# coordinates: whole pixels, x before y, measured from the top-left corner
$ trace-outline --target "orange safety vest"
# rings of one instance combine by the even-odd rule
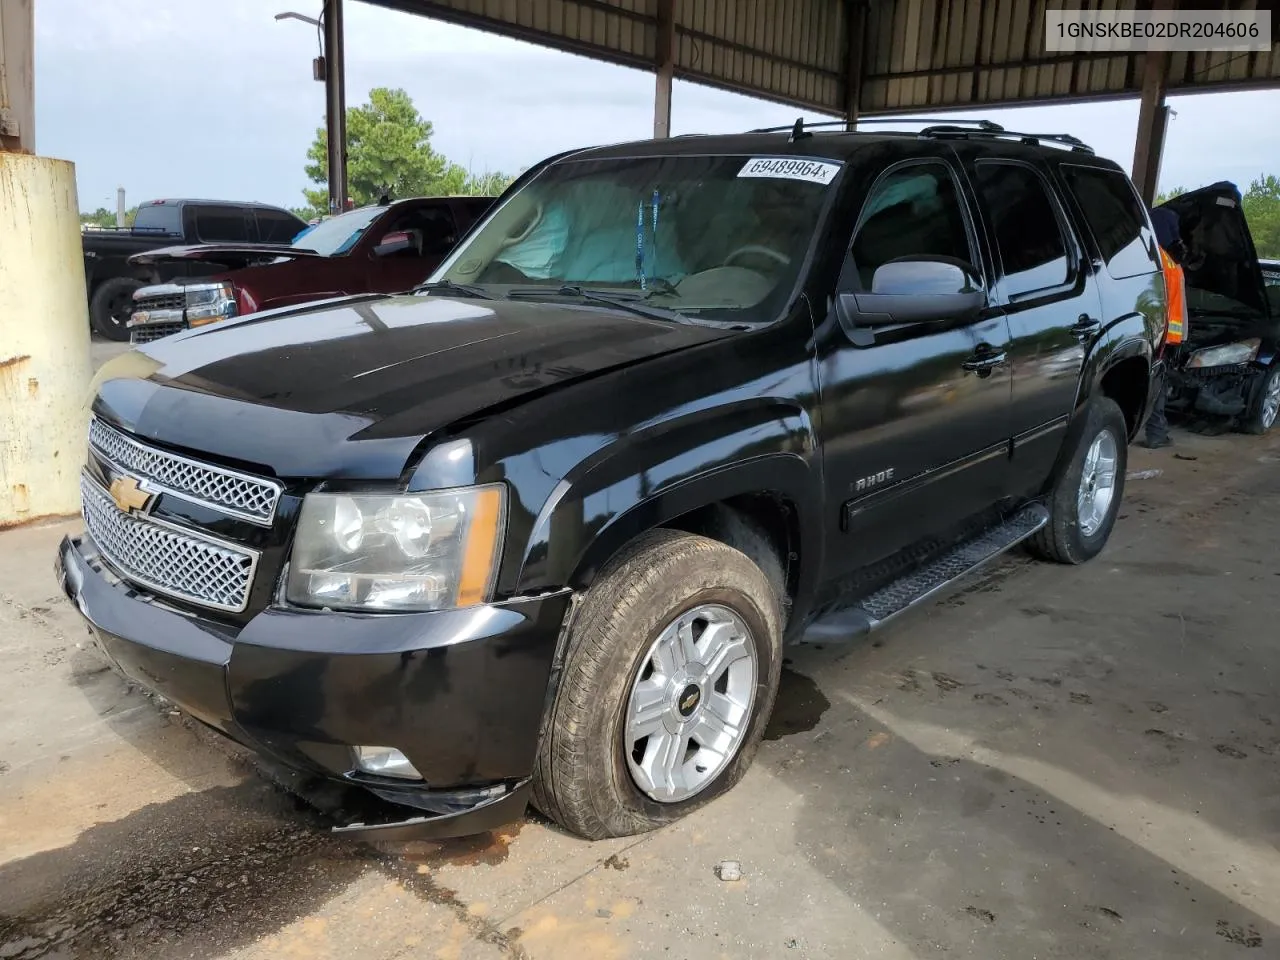
[[[1160,248],[1161,267],[1165,282],[1167,322],[1164,343],[1170,345],[1182,343],[1185,339],[1187,326],[1187,316],[1185,292],[1185,276],[1182,268],[1164,249]]]

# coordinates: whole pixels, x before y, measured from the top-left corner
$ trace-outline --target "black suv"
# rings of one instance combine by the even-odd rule
[[[166,338],[105,366],[97,377],[82,490],[87,533],[60,545],[60,581],[118,669],[214,728],[288,766],[360,787],[414,814],[345,824],[349,834],[436,837],[480,831],[519,817],[528,801],[573,831],[592,838],[638,833],[677,818],[730,788],[750,765],[776,696],[784,642],[858,638],[1018,542],[1046,559],[1079,564],[1104,548],[1122,498],[1128,442],[1145,419],[1165,320],[1163,280],[1147,215],[1125,174],[1071,138],[1013,135],[989,124],[901,133],[822,133],[801,128],[626,144],[559,155],[523,175],[415,294],[359,296],[258,313]]]

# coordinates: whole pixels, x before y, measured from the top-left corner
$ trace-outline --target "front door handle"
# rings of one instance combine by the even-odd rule
[[[987,347],[986,351],[981,349],[969,358],[962,362],[962,369],[969,372],[988,373],[996,367],[1006,361],[1008,355],[1003,351],[994,351]]]
[[[1101,328],[1101,322],[1085,314],[1081,314],[1076,322],[1070,329],[1071,334],[1077,339],[1082,342],[1092,338],[1097,335]]]

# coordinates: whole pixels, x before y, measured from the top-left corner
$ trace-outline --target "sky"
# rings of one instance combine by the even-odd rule
[[[158,197],[200,197],[302,206],[305,152],[324,116],[324,87],[311,78],[311,60],[319,53],[316,29],[296,21],[275,22],[273,13],[289,9],[316,16],[318,0],[36,0],[36,147],[39,154],[75,161],[81,210],[114,209],[117,186],[126,187],[128,205]],[[373,86],[403,87],[434,126],[433,146],[472,171],[516,172],[562,149],[649,137],[652,132],[653,75],[357,2],[346,3],[348,104],[362,103]],[[1160,187],[1194,187],[1226,178],[1242,187],[1262,173],[1280,172],[1279,91],[1175,97]],[[1008,128],[1073,133],[1128,170],[1132,160],[1138,101],[980,111]],[[672,133],[727,132],[794,121],[798,110],[677,80],[673,94]]]

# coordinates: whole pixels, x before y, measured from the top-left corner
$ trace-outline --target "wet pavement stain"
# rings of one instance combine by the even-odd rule
[[[1248,948],[1260,948],[1263,944],[1263,939],[1252,925],[1245,927],[1233,925],[1224,920],[1218,920],[1216,926],[1216,934],[1231,943]]]
[[[266,784],[249,782],[185,795],[141,809],[122,819],[88,829],[71,845],[0,866],[0,955],[9,960],[32,960],[53,955],[62,958],[190,955],[190,938],[219,951],[246,944],[309,912],[376,863],[370,848],[335,842],[300,815],[299,802]]]
[[[831,704],[812,679],[788,669],[782,668],[778,692],[773,711],[764,734],[764,740],[778,740],[784,737],[813,730]]]
[[[507,860],[511,845],[523,827],[523,822],[517,822],[498,830],[467,837],[443,841],[415,841],[377,844],[378,849],[389,856],[402,858],[407,863],[435,868],[446,865],[463,866],[495,866]]]
[[[147,806],[122,819],[92,827],[70,845],[0,866],[0,958],[7,960],[120,960],[137,957],[149,960],[216,955],[255,942],[310,914],[371,870],[397,882],[420,899],[448,908],[474,938],[501,948],[508,957],[525,958],[524,949],[481,918],[472,915],[456,894],[422,873],[411,858],[389,855],[368,844],[336,838],[327,833],[330,824],[297,797],[256,778],[233,787],[218,787]],[[506,846],[492,834],[473,842],[464,856],[486,857],[484,842]]]

